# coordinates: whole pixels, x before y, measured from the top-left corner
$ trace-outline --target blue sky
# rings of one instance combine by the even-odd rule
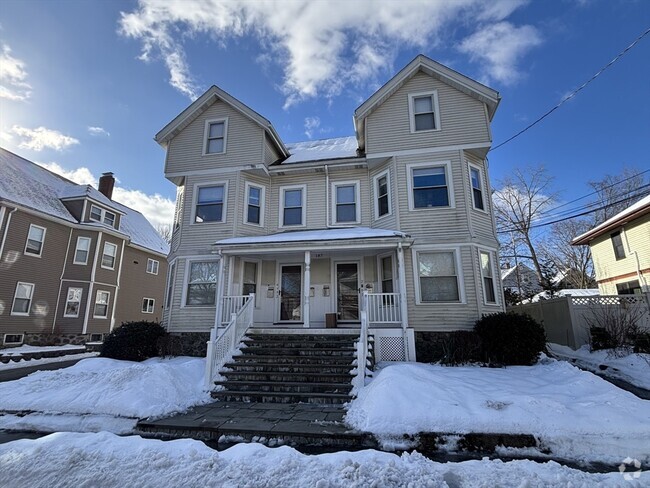
[[[153,140],[153,135],[212,83],[218,85],[272,121],[285,142],[353,135],[352,113],[359,104],[420,52],[498,90],[503,99],[492,125],[495,145],[509,137],[564,98],[650,26],[650,1],[585,0],[581,1],[470,0],[430,1],[285,2],[157,0],[124,1],[40,0],[3,0],[0,16],[0,145],[31,160],[40,162],[81,182],[92,182],[102,171],[114,171],[119,181],[118,200],[140,209],[157,223],[169,219],[175,187],[162,176],[164,152]],[[566,201],[589,192],[587,183],[627,166],[648,170],[650,163],[645,145],[650,139],[650,36],[646,36],[637,46],[556,113],[524,135],[489,155],[492,181],[501,179],[518,166],[543,164],[556,176],[555,187]]]

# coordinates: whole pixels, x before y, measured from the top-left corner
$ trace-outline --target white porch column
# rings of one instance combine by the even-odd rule
[[[404,251],[400,242],[397,248],[397,267],[400,298],[400,309],[402,324],[402,328],[405,330],[408,324],[408,314],[405,271],[404,258]]]
[[[223,306],[224,286],[225,286],[224,279],[224,256],[219,252],[219,259],[217,279],[217,285],[215,295],[215,323],[213,328],[211,331],[210,340],[213,341],[217,340],[218,330],[221,326],[221,322]]]
[[[310,285],[311,279],[310,275],[311,273],[310,269],[311,259],[310,251],[305,251],[304,261],[305,265],[304,277],[303,296],[303,328],[310,328]]]

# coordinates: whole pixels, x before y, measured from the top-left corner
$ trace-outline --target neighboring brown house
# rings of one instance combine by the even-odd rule
[[[39,344],[44,342],[81,343],[92,340],[100,340],[116,326],[128,320],[161,320],[166,275],[168,246],[142,214],[111,199],[115,179],[110,172],[100,178],[99,191],[88,185],[76,184],[0,147],[0,345]]]

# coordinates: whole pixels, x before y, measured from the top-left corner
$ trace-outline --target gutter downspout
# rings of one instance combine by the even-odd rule
[[[9,214],[7,218],[7,221],[3,235],[2,241],[0,244],[0,260],[2,259],[2,255],[4,250],[5,243],[7,236],[13,213],[17,211],[17,208],[14,208]],[[3,209],[5,208],[4,206]]]

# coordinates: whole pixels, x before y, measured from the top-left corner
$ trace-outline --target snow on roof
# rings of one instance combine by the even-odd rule
[[[514,272],[517,268],[518,267],[520,268],[520,272],[534,272],[531,268],[526,265],[522,263],[518,263],[518,265],[509,268],[505,268],[501,269],[501,277],[502,281],[504,279]]]
[[[601,224],[573,239],[573,243],[576,243],[586,237],[597,237],[600,231],[619,221],[645,207],[650,207],[650,195],[648,195]]]
[[[59,199],[91,198],[102,204],[119,211],[119,210],[113,201],[107,198],[106,196],[90,185],[81,185],[72,183],[74,184],[65,187],[58,195]]]
[[[354,239],[390,238],[393,237],[405,238],[410,237],[406,234],[395,230],[379,229],[373,229],[365,227],[352,227],[354,228],[336,229],[326,229],[306,231],[293,231],[261,236],[241,237],[224,239],[216,242],[216,245],[228,245],[261,244],[313,241],[347,240]]]
[[[120,221],[120,230],[129,235],[132,243],[139,246],[167,255],[169,252],[169,245],[160,235],[146,218],[139,212],[117,202],[112,202],[116,207],[124,213]]]
[[[315,161],[333,159],[358,157],[357,150],[358,144],[355,136],[344,137],[285,144],[291,155],[291,156],[281,163],[284,164],[291,164],[309,161]]]

